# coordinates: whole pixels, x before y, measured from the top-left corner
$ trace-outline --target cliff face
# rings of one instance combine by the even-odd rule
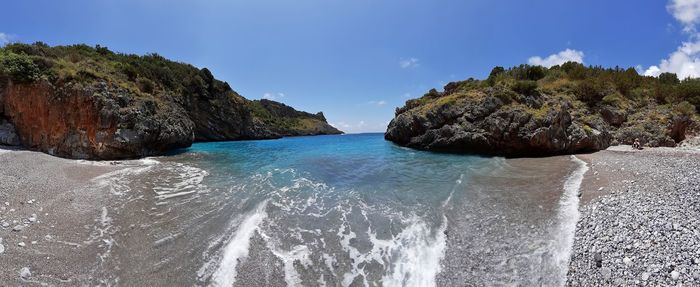
[[[325,118],[298,111],[279,103],[271,102],[261,106],[237,94],[225,82],[217,81],[207,69],[198,69],[188,65],[169,61],[159,56],[139,56],[115,54],[103,48],[93,48],[85,46],[49,47],[42,44],[29,45],[13,44],[0,49],[0,144],[20,144],[28,148],[67,158],[96,159],[110,159],[133,158],[160,154],[173,149],[188,147],[195,141],[211,141],[278,138],[284,136],[328,134],[342,133],[326,123]],[[278,112],[277,107],[284,107],[284,112]]]
[[[418,149],[515,157],[556,155],[595,151],[617,144],[630,144],[638,137],[643,144],[651,146],[674,146],[690,133],[697,119],[695,108],[684,99],[676,96],[660,97],[651,88],[662,87],[664,92],[673,93],[663,84],[658,84],[658,79],[638,76],[636,72],[583,67],[578,64],[569,64],[568,69],[583,69],[584,81],[578,73],[575,80],[568,78],[566,69],[558,66],[551,69],[523,66],[509,70],[497,69],[498,73],[483,81],[471,80],[451,83],[445,86],[444,92],[431,91],[421,98],[407,101],[405,106],[397,109],[395,117],[390,123],[384,137],[400,145]],[[632,82],[624,91],[615,85]],[[540,75],[533,76],[532,69],[539,69]],[[640,94],[632,94],[635,83]]]
[[[176,105],[160,103],[153,101],[132,99],[126,91],[103,84],[96,87],[82,88],[65,87],[57,88],[46,82],[29,85],[21,85],[9,84],[3,92],[4,114],[14,125],[20,140],[26,147],[62,157],[88,159],[92,158],[107,159],[129,158],[160,154],[170,149],[186,147],[192,143],[194,125],[181,108]]]
[[[342,132],[331,126],[326,123],[326,119],[322,112],[315,114],[295,110],[293,108],[278,102],[264,99],[249,102],[249,106],[255,118],[262,122],[263,126],[269,126],[272,132],[279,135],[291,135],[295,136],[306,135],[318,135],[341,134]]]

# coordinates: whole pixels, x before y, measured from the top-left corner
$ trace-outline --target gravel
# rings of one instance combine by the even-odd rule
[[[584,183],[584,193],[597,192],[597,185],[605,185],[605,194],[598,195],[582,205],[568,273],[566,286],[700,286],[700,205],[700,154],[666,149],[648,149],[638,152],[605,151],[581,157],[588,161],[591,168]]]

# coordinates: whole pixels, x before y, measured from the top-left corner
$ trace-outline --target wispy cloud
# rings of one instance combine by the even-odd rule
[[[269,93],[264,93],[262,97],[264,99],[272,100],[276,100],[284,98],[286,95],[283,93],[271,93],[267,92]]]
[[[343,131],[349,133],[375,132],[381,132],[385,131],[389,121],[370,121],[360,120],[358,121],[347,121],[329,122],[330,125]]]
[[[406,59],[401,59],[399,62],[399,66],[404,69],[410,68],[414,68],[419,66],[419,59],[415,58],[410,58]]]
[[[583,63],[584,53],[580,51],[566,48],[568,49],[562,51],[555,54],[550,55],[544,58],[538,56],[530,57],[527,62],[532,65],[538,65],[546,67],[550,67],[563,64],[567,62],[574,62]]]
[[[643,75],[652,76],[658,76],[664,72],[668,72],[677,74],[679,78],[695,78],[700,77],[700,33],[697,32],[697,26],[700,22],[700,0],[670,0],[667,6],[668,10],[680,24],[684,27],[683,31],[689,34],[688,41],[684,42],[673,52],[669,55],[667,59],[662,59],[659,64],[648,67]]]
[[[384,100],[371,100],[373,101],[368,101],[367,104],[372,105],[379,106],[383,106],[387,104],[388,103]]]
[[[6,33],[0,32],[0,46],[4,46],[5,44],[10,43],[12,37]]]
[[[682,24],[684,25],[684,31],[689,32],[695,32],[695,27],[700,21],[700,1],[696,0],[670,0],[667,6],[668,11]]]

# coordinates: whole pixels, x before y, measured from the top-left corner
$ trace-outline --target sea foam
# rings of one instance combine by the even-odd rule
[[[265,211],[267,204],[267,200],[258,205],[256,209],[249,213],[241,223],[235,233],[226,244],[223,250],[220,261],[217,268],[212,276],[212,284],[215,286],[234,286],[236,275],[236,268],[240,260],[246,258],[249,253],[250,240],[259,226],[268,215]]]
[[[560,280],[558,285],[563,286],[566,281],[566,277],[575,235],[576,225],[578,221],[580,214],[578,210],[579,202],[578,194],[585,174],[589,168],[584,161],[572,155],[571,160],[578,166],[568,177],[564,185],[564,192],[559,203],[559,209],[558,214],[559,224],[557,232],[559,236],[560,240],[556,241],[554,246],[554,263],[559,269],[558,279]]]

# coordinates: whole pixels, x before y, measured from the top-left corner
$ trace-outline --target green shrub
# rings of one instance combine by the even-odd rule
[[[146,78],[139,78],[137,81],[138,86],[141,91],[145,93],[152,94],[155,89],[155,85],[154,82]]]
[[[20,82],[33,82],[39,80],[41,77],[41,70],[38,65],[35,64],[31,57],[30,57],[25,54],[17,54],[12,52],[0,51],[0,72],[9,76],[13,80]]]
[[[673,105],[673,110],[683,115],[690,116],[695,114],[696,113],[696,109],[694,105],[686,101]]]
[[[579,83],[576,89],[576,95],[579,100],[591,106],[592,106],[601,101],[606,95],[606,88],[604,84],[597,80],[591,79],[589,78],[584,80]]]
[[[537,82],[530,80],[525,80],[521,81],[518,81],[513,85],[512,90],[517,93],[527,96],[535,96],[539,95],[537,88],[538,87]]]
[[[622,107],[624,102],[624,98],[618,93],[610,93],[612,94],[607,95],[602,98],[602,103],[606,104],[607,105],[617,107]]]

